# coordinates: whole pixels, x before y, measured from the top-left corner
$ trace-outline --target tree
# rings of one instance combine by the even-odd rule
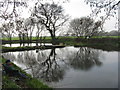
[[[37,29],[38,27],[37,23],[42,24],[43,24],[43,23],[40,22],[45,20],[46,24],[46,26],[44,22],[44,26],[48,29],[47,25],[49,26],[49,31],[51,34],[53,40],[51,41],[55,41],[54,37],[56,36],[55,33],[59,28],[59,26],[63,26],[61,25],[64,24],[67,19],[62,19],[64,18],[63,11],[62,7],[54,3],[50,4],[43,4],[39,3],[43,1],[39,0],[32,0],[34,1],[28,0],[27,1],[25,0],[1,0],[0,3],[0,15],[1,23],[7,23],[11,21],[14,23],[14,28],[18,33],[19,31],[19,35],[21,42],[23,38],[24,39],[25,34],[29,37],[31,38],[28,38],[31,43],[31,41],[32,33],[36,25]],[[22,24],[20,19],[23,13],[22,12],[27,9],[31,12],[32,12],[31,10],[31,6],[29,5],[29,1],[32,2],[34,2],[32,3],[36,5],[35,6],[34,10],[37,17],[41,17],[39,15],[39,13],[40,15],[39,10],[47,13],[43,15],[41,11],[41,15],[43,17],[39,18],[36,19],[39,19],[39,22],[35,23],[33,21],[33,17],[35,17],[31,15],[30,19],[27,21],[30,21],[29,25],[24,27],[24,30],[20,30],[21,28],[20,24],[21,25],[24,26],[22,21]],[[38,30],[37,34],[36,32],[37,37],[39,37],[39,32],[40,34],[41,30]],[[67,0],[62,0],[59,2],[66,3]],[[50,19],[46,21],[45,18],[45,16],[47,20],[48,18]],[[18,29],[19,25],[20,27],[18,31]],[[41,6],[41,10],[40,9],[39,7]],[[49,23],[50,21],[50,25],[47,24]],[[48,15],[47,17],[44,15]],[[29,31],[29,36],[28,34]],[[42,0],[44,1],[46,0]],[[37,10],[38,12],[36,12]],[[62,23],[60,23],[61,21]],[[26,33],[23,33],[24,32]]]
[[[44,26],[39,23],[37,23],[36,27],[37,25],[36,37],[36,44],[38,47],[39,37],[40,39],[41,41],[42,39],[41,40],[42,36],[40,36],[40,33],[44,30]]]
[[[9,23],[2,24],[1,30],[3,35],[5,35],[8,39],[10,42],[10,46],[12,42],[13,33],[15,33],[14,27],[14,23],[13,22],[9,22]]]
[[[119,31],[115,30],[113,30],[107,33],[109,34],[107,35],[112,36],[116,36],[120,35]]]
[[[99,36],[107,36],[108,34],[108,32],[101,30],[103,31],[101,31],[96,35]]]
[[[92,10],[92,15],[91,13],[92,17],[96,16],[94,17],[99,16],[101,18],[103,23],[106,22],[104,21],[108,19],[112,16],[113,17],[117,14],[119,7],[118,6],[120,3],[120,1],[118,0],[85,0],[86,3],[89,4]],[[104,14],[101,14],[102,13]]]
[[[24,26],[24,21],[26,20],[21,18],[15,21],[16,28],[15,28],[19,38],[20,44],[24,43],[25,42],[26,34]]]
[[[32,42],[32,37],[34,29],[35,31],[36,20],[32,17],[30,17],[26,19],[24,25],[24,29],[26,33],[28,41],[30,42],[28,43]]]
[[[13,19],[11,20],[16,19],[14,18],[20,16],[20,10],[21,12],[20,8],[25,7],[27,7],[27,2],[24,0],[20,1],[22,0],[1,0],[0,3],[0,12],[1,10],[0,14],[0,18],[1,18],[6,21],[6,20],[10,20]],[[18,8],[19,8],[19,9],[18,10]]]
[[[25,7],[27,8],[27,2],[22,0],[23,1],[19,0],[1,0],[0,3],[0,17],[1,21],[0,22],[3,26],[2,31],[3,34],[4,32],[4,36],[7,32],[7,37],[10,41],[11,44],[11,42],[12,36],[18,34],[14,32],[19,32],[20,35],[21,28],[20,25],[22,24],[19,22],[23,21],[18,18],[21,16],[22,8]]]
[[[99,32],[99,29],[101,25],[101,21],[98,21],[96,22],[92,19],[88,17],[84,17],[80,18],[77,18],[73,19],[70,23],[70,30],[72,30],[74,34],[78,37],[84,36],[85,38],[94,36],[95,35]]]
[[[58,5],[53,2],[52,4],[48,3],[43,4],[41,3],[36,3],[34,10],[32,15],[36,17],[37,17],[37,18],[41,24],[45,26],[46,30],[48,30],[51,36],[52,40],[52,44],[56,44],[56,31],[59,30],[60,27],[68,20],[68,16],[66,15],[64,15],[63,11],[64,11],[62,7],[63,6]]]

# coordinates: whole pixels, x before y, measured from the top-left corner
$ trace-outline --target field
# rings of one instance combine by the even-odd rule
[[[120,36],[94,36],[90,38],[120,38]],[[61,38],[71,38],[72,39],[78,38],[74,36],[60,36],[56,38],[62,39]],[[12,40],[19,40],[19,38],[18,37],[13,37]],[[51,37],[48,36],[47,37],[45,37],[46,40],[51,40]],[[1,40],[9,40],[8,38],[2,38]],[[32,40],[36,40],[37,39],[36,37],[32,37]],[[80,37],[80,38],[84,38],[84,37]],[[44,37],[43,38],[44,38]]]

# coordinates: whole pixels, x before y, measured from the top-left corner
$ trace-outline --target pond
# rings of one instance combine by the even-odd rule
[[[53,87],[56,88],[117,88],[118,86],[118,52],[116,51],[109,52],[91,48],[85,47],[74,47],[70,46],[72,47],[56,48],[44,50],[38,50],[40,49],[27,51],[11,52],[3,53],[3,55],[6,59],[10,59],[16,64],[28,73],[32,75],[32,76],[41,80],[48,85]]]
[[[1,46],[10,47],[19,47],[22,46],[20,47],[25,46],[36,46],[36,43],[32,43],[28,44],[28,43],[21,44],[15,43],[17,44],[13,44],[9,45],[11,44],[5,44]],[[51,45],[53,44],[51,43],[38,43],[38,46],[43,45],[48,45],[46,46]]]

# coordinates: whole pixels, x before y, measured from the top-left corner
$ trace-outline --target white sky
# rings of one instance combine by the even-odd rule
[[[64,4],[64,6],[66,13],[70,15],[72,19],[73,18],[77,18],[85,16],[87,16],[91,13],[91,9],[90,9],[89,5],[85,4],[84,0],[69,0],[69,3]],[[115,17],[113,18],[112,16],[111,20],[107,20],[104,26],[105,30],[106,31],[117,30],[117,28],[115,28],[116,21]]]
[[[70,14],[68,15],[72,18],[70,19],[77,18],[78,18],[90,15],[91,11],[90,6],[89,5],[85,5],[87,4],[83,1],[85,0],[69,0],[69,2],[63,4],[63,8],[65,9],[65,13],[68,14]],[[119,28],[115,28],[116,21],[115,17],[113,18],[110,19],[112,20],[107,20],[104,26],[106,32],[107,31],[116,30]],[[27,11],[29,10],[25,10],[24,12],[23,10],[23,16],[25,17],[29,17],[28,12]],[[32,2],[29,2],[30,6],[34,7],[32,6],[34,6]],[[46,0],[46,2],[52,1],[50,0]],[[61,1],[59,0],[54,0],[57,1]]]
[[[72,18],[70,19],[83,17],[90,15],[91,11],[90,7],[88,6],[90,5],[86,5],[84,1],[85,0],[69,0],[69,2],[62,4],[64,9],[65,9],[65,13],[68,14],[70,14],[68,15]],[[116,19],[115,18],[111,18],[111,20],[107,20],[104,26],[105,30],[104,28],[105,31],[118,30],[118,28],[115,28]],[[21,11],[24,11],[20,14],[22,14],[22,17],[28,18],[30,16],[30,12],[29,9],[24,9]],[[30,7],[32,8],[34,5],[34,3],[32,2],[28,2]],[[53,0],[56,1],[62,1],[60,0]],[[46,0],[48,2],[51,0]],[[65,27],[64,30],[66,30]]]
[[[79,17],[77,18],[89,15],[91,12],[89,5],[86,5],[84,1],[85,0],[70,0],[69,3],[64,4],[64,6],[66,13],[67,13],[73,18]]]

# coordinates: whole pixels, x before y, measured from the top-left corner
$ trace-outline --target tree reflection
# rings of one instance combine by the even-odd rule
[[[25,64],[23,65],[27,67],[26,68],[24,67],[26,71],[30,72],[30,73],[33,77],[43,79],[44,81],[51,82],[59,82],[57,81],[62,80],[65,74],[66,69],[71,68],[82,70],[89,70],[94,66],[101,66],[102,64],[102,63],[99,59],[100,51],[90,48],[85,47],[81,47],[79,48],[73,48],[75,49],[66,48],[60,49],[59,52],[56,52],[59,50],[57,50],[54,48],[47,50],[34,50],[21,52],[15,53],[9,53],[5,54],[7,58],[9,58],[8,56],[14,57],[19,64]]]
[[[70,57],[69,55],[69,65],[73,67],[75,69],[87,70],[91,69],[94,65],[101,66],[102,64],[103,63],[99,61],[99,51],[95,50],[91,48],[84,47],[80,47],[78,51],[73,53]]]
[[[55,48],[52,48],[48,56],[44,54],[42,53],[41,52],[42,56],[43,56],[45,57],[45,59],[41,58],[44,59],[41,61],[44,61],[40,64],[44,66],[41,67],[45,69],[36,69],[40,71],[41,71],[38,75],[39,78],[43,78],[43,80],[50,82],[55,81],[53,82],[57,82],[62,79],[63,79],[63,78],[65,71],[59,64],[57,61],[56,55],[57,55],[55,51]],[[41,55],[38,54],[40,57]],[[46,57],[44,56],[47,56],[48,57]],[[39,57],[38,60],[40,59]],[[36,72],[38,72],[37,70]]]

